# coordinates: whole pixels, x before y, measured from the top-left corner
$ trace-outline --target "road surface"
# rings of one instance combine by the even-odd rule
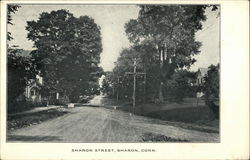
[[[43,122],[39,124],[12,131],[8,134],[8,141],[27,142],[97,142],[139,142],[142,140],[141,136],[145,133],[152,133],[164,135],[173,138],[183,139],[194,142],[219,142],[219,134],[215,133],[209,133],[192,130],[185,129],[164,124],[164,121],[158,120],[136,115],[130,116],[128,112],[100,107],[94,107],[82,106],[82,107],[69,108],[70,113],[63,116],[59,117]]]

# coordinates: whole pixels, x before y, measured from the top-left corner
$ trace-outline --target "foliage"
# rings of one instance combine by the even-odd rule
[[[131,49],[126,49],[122,50],[122,51],[113,70],[112,74],[110,74],[109,80],[112,84],[112,86],[114,89],[114,94],[120,94],[119,98],[122,99],[132,98],[133,88],[133,75],[131,74],[126,73],[129,72],[133,72],[134,64],[134,58],[138,59],[137,60],[137,67],[136,72],[145,72],[143,66],[145,66],[145,62],[143,60],[142,54],[138,53],[136,48],[129,48]],[[144,99],[143,97],[145,96],[144,91],[145,87],[144,82],[144,75],[137,75],[136,78],[136,85],[137,87],[136,92],[137,100],[140,101]]]
[[[207,74],[204,79],[205,79],[204,90],[206,103],[211,109],[213,111],[217,118],[219,117],[219,89],[220,85],[219,72],[219,64],[215,65],[217,66],[212,65],[210,66]]]
[[[112,89],[113,85],[112,87],[112,79],[111,81],[112,72],[105,72],[105,76],[102,82],[101,87],[101,92],[105,94],[109,97],[113,96]]]
[[[23,50],[17,48],[9,47],[7,51],[8,52],[7,56],[8,60],[8,74],[7,78],[8,78],[7,82],[8,88],[8,110],[14,110],[18,107],[17,105],[18,103],[17,98],[24,93],[26,85],[30,79],[35,78],[36,72],[32,64],[32,60],[30,57],[24,56],[23,55]]]
[[[125,30],[129,40],[134,44],[130,48],[126,48],[122,50],[113,70],[103,81],[103,85],[110,93],[112,88],[113,97],[120,94],[119,99],[130,98],[132,97],[133,89],[133,76],[126,72],[133,72],[135,58],[137,62],[136,71],[146,73],[146,76],[142,75],[137,75],[136,92],[136,101],[157,101],[161,102],[164,97],[171,100],[179,101],[186,97],[194,96],[196,89],[194,85],[195,77],[195,73],[188,71],[189,67],[195,62],[194,55],[198,54],[201,43],[195,40],[195,34],[197,31],[202,29],[202,22],[206,20],[205,9],[212,6],[212,10],[217,10],[218,6],[200,5],[171,5],[167,6],[159,5],[140,5],[139,18],[130,20],[129,22],[125,24]]]
[[[204,77],[205,81],[204,89],[205,93],[206,94],[208,99],[220,98],[219,97],[219,64],[215,65],[217,66],[212,65],[208,67],[209,69],[207,75]]]
[[[47,120],[52,119],[57,117],[62,116],[68,113],[69,112],[64,109],[60,108],[56,109],[53,109],[45,110],[37,112],[15,115],[9,115],[8,117],[7,126],[7,130],[13,130],[26,127],[31,125],[35,125]],[[11,137],[8,137],[8,140],[14,140],[15,138],[15,136]]]
[[[69,97],[68,97],[64,95],[58,97],[60,98],[56,99],[56,93],[54,94],[47,99],[47,103],[49,104],[58,105],[67,105],[65,104],[69,103]]]
[[[10,14],[15,14],[15,13],[18,9],[18,8],[21,6],[17,5],[8,4],[7,9],[7,24],[13,25],[12,20],[12,15]],[[9,40],[9,41],[13,39],[11,36],[11,33],[9,32],[7,32],[7,40]]]
[[[159,70],[156,59],[153,55],[149,54],[150,47],[145,44],[141,45],[137,45],[132,48],[128,49],[124,49],[121,54],[117,61],[116,65],[113,71],[109,76],[104,82],[107,83],[107,82],[112,83],[115,90],[115,94],[119,89],[120,95],[124,95],[119,98],[131,97],[133,88],[133,76],[125,73],[133,71],[133,62],[135,57],[137,60],[137,72],[141,72],[146,73],[146,84],[144,84],[144,75],[137,75],[137,89],[136,94],[138,102],[139,101],[147,100],[145,101],[154,101],[155,97],[157,93],[157,83],[159,83]],[[176,70],[173,74],[169,79],[165,79],[164,84],[164,88],[163,93],[164,91],[166,97],[175,101],[179,101],[185,97],[189,96],[193,96],[195,93],[195,87],[190,83],[194,84],[195,78],[195,73],[191,72],[187,70]],[[119,77],[119,84],[118,81],[118,76]]]
[[[18,98],[21,98],[25,90],[25,88],[29,80],[30,79],[35,77],[35,70],[32,64],[32,60],[31,57],[27,56],[27,55],[23,49],[19,49],[18,46],[11,46],[11,48],[8,44],[7,49],[7,68],[8,72],[7,77],[7,90],[8,112],[13,112],[27,109],[31,107],[30,105],[26,105],[26,100],[18,101]],[[17,11],[20,6],[18,5],[8,5],[7,8],[7,24],[10,25],[14,25],[12,22],[12,13],[13,15]],[[10,41],[13,39],[10,32],[8,32],[7,35],[7,40]]]
[[[28,32],[28,39],[34,41],[34,45],[37,49],[32,52],[32,55],[35,60],[36,68],[41,71],[41,75],[44,79],[44,93],[48,93],[52,94],[58,92],[62,95],[67,95],[71,101],[77,101],[80,95],[95,94],[98,90],[98,78],[102,75],[103,71],[98,65],[100,61],[100,54],[102,50],[100,27],[95,23],[93,19],[87,16],[82,16],[76,19],[72,14],[65,10],[57,10],[49,13],[43,12],[37,21],[28,21],[26,29]]]
[[[191,84],[194,84],[196,79],[195,74],[196,73],[185,70],[178,70],[172,75],[170,79],[166,81],[164,88],[165,94],[168,99],[179,102],[184,98],[187,97],[194,97],[196,92],[195,93],[196,89],[194,85]]]
[[[153,63],[157,65],[158,72],[156,72],[157,76],[159,80],[157,84],[154,88],[158,89],[159,93],[159,99],[162,99],[162,90],[164,84],[174,73],[176,69],[188,68],[195,62],[194,55],[198,54],[201,43],[195,40],[195,34],[197,31],[202,29],[202,22],[206,20],[205,9],[209,6],[197,5],[171,5],[165,6],[161,5],[140,5],[139,18],[130,20],[125,26],[128,37],[130,41],[136,45],[143,45],[148,42],[151,46],[150,54],[154,61]]]

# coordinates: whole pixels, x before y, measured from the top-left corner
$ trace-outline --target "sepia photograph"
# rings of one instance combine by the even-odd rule
[[[65,4],[7,4],[7,31],[7,63],[6,126],[6,142],[33,143],[49,142],[54,143],[152,143],[220,143],[220,13],[220,5],[160,4]]]

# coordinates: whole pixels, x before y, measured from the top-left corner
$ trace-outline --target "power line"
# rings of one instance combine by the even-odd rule
[[[203,33],[205,33],[203,32],[210,28],[216,24],[218,23],[214,23],[208,26],[204,29],[198,34],[195,36],[198,36],[202,34]]]

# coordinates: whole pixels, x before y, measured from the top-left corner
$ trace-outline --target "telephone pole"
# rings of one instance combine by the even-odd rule
[[[133,113],[135,114],[136,99],[136,76],[139,75],[144,75],[144,84],[146,81],[145,77],[146,79],[146,73],[142,72],[136,72],[137,62],[135,57],[134,62],[134,68],[133,72],[127,72],[124,74],[132,74],[133,76]]]
[[[117,80],[117,93],[116,98],[118,102],[119,99],[119,93],[120,81],[119,77],[120,79],[120,77],[118,75]]]
[[[135,100],[136,96],[135,98],[136,94],[135,96],[136,92],[136,58],[134,61],[134,71],[133,76],[134,80],[133,78],[134,83],[133,88],[133,113],[135,113],[135,104],[136,98]]]

